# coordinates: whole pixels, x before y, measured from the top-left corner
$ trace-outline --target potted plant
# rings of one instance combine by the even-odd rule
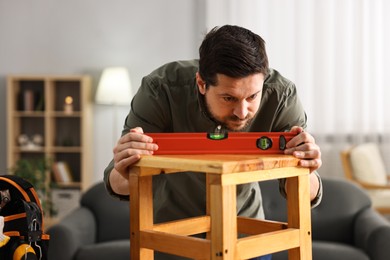
[[[45,215],[50,216],[55,215],[55,212],[51,198],[50,172],[51,166],[51,160],[43,158],[38,158],[36,159],[19,159],[15,164],[10,170],[12,174],[22,178],[31,183],[37,192],[41,202],[41,205]]]

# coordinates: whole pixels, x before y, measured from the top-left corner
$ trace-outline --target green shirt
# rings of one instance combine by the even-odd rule
[[[203,96],[199,92],[196,83],[195,75],[198,70],[198,60],[172,62],[162,66],[143,78],[141,86],[132,101],[130,113],[126,118],[122,135],[128,133],[131,128],[142,127],[145,133],[156,132],[207,132],[214,131],[217,125],[208,115],[204,103]],[[195,216],[205,215],[205,173],[182,173],[153,176],[154,215],[155,223]],[[292,126],[301,126],[306,128],[306,115],[298,98],[295,85],[290,81],[282,76],[275,70],[270,69],[263,86],[260,108],[253,121],[244,131],[253,132],[278,132],[290,130]],[[258,183],[252,183],[237,186],[237,209],[238,215],[264,219],[260,189]],[[113,168],[113,160],[105,170],[104,180],[110,193],[123,199],[128,199],[128,196],[120,196],[113,193],[108,181],[108,176]]]

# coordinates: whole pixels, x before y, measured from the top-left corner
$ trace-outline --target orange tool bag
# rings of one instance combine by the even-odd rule
[[[27,181],[17,176],[11,175],[0,175],[0,260],[48,260],[47,256],[49,240],[49,236],[43,232],[43,214],[41,204],[37,194],[33,186]]]

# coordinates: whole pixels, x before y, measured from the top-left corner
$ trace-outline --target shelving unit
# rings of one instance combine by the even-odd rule
[[[38,76],[15,75],[7,77],[7,142],[8,168],[12,168],[19,159],[47,159],[53,162],[62,161],[68,165],[72,176],[72,182],[62,183],[57,183],[58,187],[63,189],[70,188],[85,191],[91,184],[92,172],[92,130],[91,81],[90,76]],[[48,172],[50,182],[56,182],[52,170]],[[66,97],[71,97],[70,105],[65,103]]]

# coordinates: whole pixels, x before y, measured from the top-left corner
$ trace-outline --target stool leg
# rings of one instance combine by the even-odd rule
[[[138,177],[138,169],[134,167],[131,171],[129,176],[130,198],[130,259],[133,260],[154,260],[154,251],[146,248],[142,248],[140,236],[142,230],[151,230],[153,227],[153,207],[152,184],[152,176],[148,176]]]
[[[210,192],[211,174],[206,174],[206,216],[210,216],[211,215],[210,197]],[[210,231],[206,233],[206,239],[211,241],[211,233]]]
[[[220,181],[221,179],[221,175],[212,175],[210,179],[210,202],[211,224],[211,259],[235,259],[235,251],[237,240],[237,224],[236,201],[236,185],[230,185],[222,186]]]
[[[300,247],[289,250],[288,254],[290,260],[311,260],[312,258],[311,222],[310,192],[309,175],[299,175],[301,176],[293,177],[289,178],[287,184],[287,192],[288,222],[288,226],[294,228],[298,228],[300,231]]]

